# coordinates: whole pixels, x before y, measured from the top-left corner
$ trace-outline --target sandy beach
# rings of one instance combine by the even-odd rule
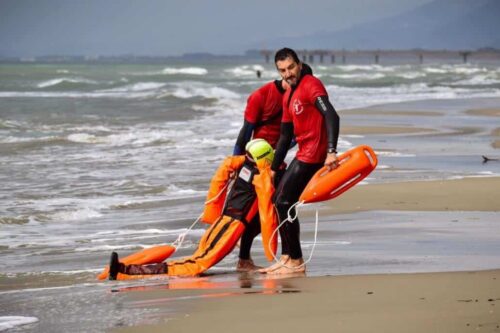
[[[205,332],[255,332],[256,329],[273,332],[306,332],[312,330],[322,332],[476,332],[500,332],[500,270],[492,271],[421,274],[381,275],[293,278],[279,280],[274,288],[263,289],[263,292],[253,294],[242,291],[233,291],[234,295],[224,297],[223,292],[230,294],[231,290],[225,290],[197,302],[192,313],[181,318],[175,318],[159,324],[134,328],[117,329],[113,332],[193,332],[201,330]],[[156,297],[165,297],[169,292],[159,292]]]

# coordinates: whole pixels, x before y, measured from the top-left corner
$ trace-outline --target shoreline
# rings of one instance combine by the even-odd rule
[[[376,210],[409,211],[500,211],[500,205],[498,199],[500,195],[500,177],[470,177],[456,180],[440,180],[414,181],[393,183],[371,184],[357,186],[330,202],[321,204],[324,214],[328,215]]]
[[[277,280],[267,280],[269,287],[255,293],[235,292],[231,295],[222,296],[224,292],[193,302],[189,301],[193,309],[192,313],[168,319],[158,324],[114,329],[110,332],[131,333],[146,331],[151,332],[191,332],[201,330],[205,332],[219,332],[229,330],[239,332],[254,332],[257,324],[260,329],[273,331],[302,332],[313,328],[318,331],[363,332],[469,332],[482,329],[492,332],[500,332],[500,270],[451,272],[443,273],[387,274],[343,276],[285,278]],[[170,291],[158,291],[157,297],[165,296]]]

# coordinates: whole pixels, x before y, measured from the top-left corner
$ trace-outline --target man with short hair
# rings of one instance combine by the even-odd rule
[[[282,79],[272,81],[265,84],[250,94],[247,100],[247,104],[244,113],[244,121],[234,147],[233,155],[242,155],[245,151],[245,145],[252,139],[261,138],[270,143],[274,149],[280,136],[280,129],[283,112],[283,97],[286,91],[290,87],[286,81]],[[245,230],[240,242],[239,259],[237,265],[237,271],[252,271],[261,267],[256,266],[251,258],[250,251],[254,238],[261,232],[259,223],[251,223]],[[302,68],[303,74],[312,74],[312,70],[307,64],[303,63]],[[279,182],[280,178],[284,170],[280,170],[279,174],[275,178],[275,185]],[[254,218],[258,221],[259,215]]]
[[[337,164],[337,144],[339,132],[339,116],[330,102],[325,87],[319,79],[302,70],[303,65],[294,50],[285,47],[275,54],[275,64],[280,76],[292,87],[286,91],[283,100],[283,115],[280,136],[276,150],[275,158],[272,165],[272,169],[275,173],[284,160],[291,141],[294,136],[299,147],[295,157],[287,169],[276,190],[275,197],[275,204],[279,217],[279,221],[283,221],[287,218],[290,207],[297,201],[305,187],[314,174],[324,165],[334,168]],[[301,272],[305,272],[305,265],[302,257],[299,222],[297,218],[293,223],[284,223],[280,229],[280,234],[282,245],[282,255],[279,262],[267,268],[260,270],[260,272],[271,274],[287,274]]]

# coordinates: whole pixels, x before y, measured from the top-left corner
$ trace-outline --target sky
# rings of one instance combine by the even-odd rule
[[[264,41],[275,38],[306,35],[322,31],[332,31],[402,13],[432,0],[292,0],[287,1],[267,0],[140,0],[0,0],[0,56],[83,55],[87,56],[128,54],[158,56],[180,55],[187,53],[206,52],[216,54],[243,54],[249,47],[266,48]]]

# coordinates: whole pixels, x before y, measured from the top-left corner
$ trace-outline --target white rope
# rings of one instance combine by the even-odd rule
[[[287,218],[283,220],[273,232],[271,235],[269,242],[269,249],[271,249],[271,242],[274,236],[283,225],[288,222],[293,223],[297,219],[298,215],[297,207],[304,205],[304,201],[299,201],[294,204],[288,209],[287,214]],[[314,241],[313,246],[310,253],[309,258],[305,262],[298,266],[289,266],[284,263],[281,263],[277,258],[271,251],[271,253],[276,263],[281,267],[285,267],[289,269],[296,269],[304,267],[308,263],[312,260],[312,258],[317,242],[317,236],[319,221],[319,214],[317,208],[316,210]],[[291,217],[290,211],[294,208],[296,209],[295,216]]]
[[[178,237],[171,245],[176,248],[180,248],[184,240],[187,235],[194,227],[200,220],[203,215],[203,213],[201,213],[198,217],[187,230],[179,235]],[[204,205],[206,205],[214,201],[218,198],[219,198],[222,193],[229,187],[231,187],[234,182],[234,179],[230,179],[217,195],[210,199],[206,201],[205,201]],[[227,201],[227,196],[226,199]],[[225,202],[224,205],[225,207]]]
[[[203,213],[199,215],[199,216],[185,232],[181,233],[178,237],[172,244],[172,246],[176,248],[180,248],[185,238],[189,232],[198,222],[201,218],[203,214]]]

